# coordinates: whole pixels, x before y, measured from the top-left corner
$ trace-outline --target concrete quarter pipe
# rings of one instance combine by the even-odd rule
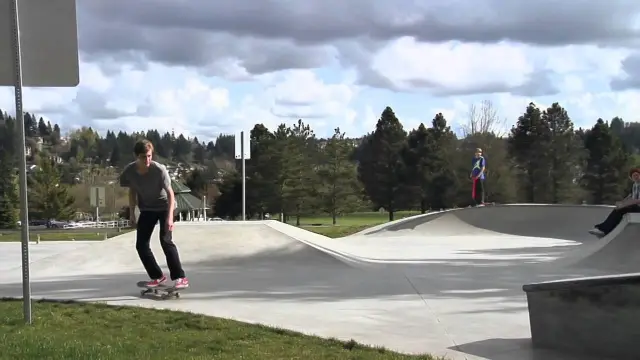
[[[179,301],[161,302],[138,298],[135,282],[145,277],[135,251],[133,233],[36,261],[32,265],[34,297],[58,298],[177,309],[278,326],[322,336],[348,339],[410,353],[430,353],[452,359],[557,359],[570,360],[571,356],[531,348],[526,298],[521,289],[525,283],[613,273],[603,259],[618,254],[602,244],[616,244],[613,239],[594,239],[586,231],[610,212],[610,207],[531,205],[523,204],[452,210],[409,218],[341,239],[331,239],[275,221],[245,222],[178,223],[174,236],[193,287]],[[0,291],[4,296],[21,296],[20,276],[18,267],[2,275]],[[567,265],[561,260],[588,246],[605,269],[592,268],[585,262],[573,261]],[[152,242],[152,249],[166,270],[158,240]]]

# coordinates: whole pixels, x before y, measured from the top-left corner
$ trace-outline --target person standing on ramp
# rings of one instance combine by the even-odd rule
[[[159,224],[159,238],[170,272],[171,280],[175,281],[174,287],[178,289],[188,288],[189,283],[182,266],[177,248],[172,239],[174,223],[175,196],[171,186],[171,179],[165,166],[152,159],[154,148],[151,142],[147,140],[139,140],[134,147],[134,153],[136,160],[125,167],[119,178],[120,186],[129,188],[129,199],[130,219],[136,227],[136,248],[141,261],[150,279],[146,286],[152,288],[166,284],[167,278],[158,264],[150,247],[150,240],[157,222]],[[137,204],[140,212],[137,222],[134,209]]]
[[[600,238],[605,236],[615,229],[622,220],[625,214],[630,213],[640,213],[640,168],[634,168],[629,171],[629,176],[633,182],[632,191],[626,198],[616,204],[616,207],[602,223],[596,225],[593,229],[589,230],[589,233]]]
[[[473,182],[472,187],[472,197],[474,201],[476,206],[483,206],[485,202],[484,186],[485,174],[485,168],[486,164],[485,159],[482,155],[482,148],[477,148],[474,156],[472,160],[472,170],[470,176]]]

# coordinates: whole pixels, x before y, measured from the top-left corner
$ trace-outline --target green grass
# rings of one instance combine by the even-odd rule
[[[322,235],[326,236],[330,238],[339,238],[351,235],[364,230],[371,227],[370,225],[346,225],[344,226],[301,226],[303,229]]]
[[[362,226],[367,225],[372,226],[388,222],[389,214],[386,212],[358,212],[356,213],[346,214],[337,218],[337,226]],[[300,226],[320,225],[332,225],[332,218],[328,215],[319,215],[317,216],[305,216],[301,217]],[[420,214],[420,211],[399,211],[394,214],[394,220],[398,220],[410,216]],[[297,223],[295,217],[290,217],[288,223],[294,225]]]
[[[37,241],[39,235],[40,241],[68,241],[72,240],[85,241],[97,241],[112,237],[124,234],[133,230],[131,229],[122,229],[119,231],[116,229],[60,229],[30,230],[29,237],[31,241]],[[18,230],[0,230],[0,242],[13,242],[21,240],[21,232]]]
[[[33,325],[24,325],[21,301],[3,299],[0,303],[0,359],[46,359],[50,360],[85,359],[117,360],[126,359],[156,359],[277,360],[296,359],[303,360],[406,360],[413,359],[432,360],[436,358],[428,355],[405,355],[378,348],[365,347],[352,341],[345,342],[323,339],[279,329],[193,314],[133,307],[116,307],[99,304],[58,303],[41,301],[33,303]]]
[[[332,218],[329,216],[305,216],[301,218],[300,227],[313,232],[332,238],[338,238],[350,235],[364,230],[370,227],[388,222],[388,212],[361,212],[357,213],[347,214],[338,218],[336,226],[332,225]],[[398,220],[403,218],[420,214],[420,211],[399,211],[394,214],[394,220]],[[296,219],[292,217],[287,222],[292,225],[296,225]]]

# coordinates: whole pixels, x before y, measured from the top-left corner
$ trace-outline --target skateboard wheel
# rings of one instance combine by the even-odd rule
[[[176,293],[175,296],[176,298],[180,298],[180,294],[178,293]]]
[[[158,290],[154,289],[153,292],[154,294],[158,294]]]

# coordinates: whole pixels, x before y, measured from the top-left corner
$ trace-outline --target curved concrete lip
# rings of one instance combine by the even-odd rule
[[[348,339],[410,353],[426,352],[452,359],[572,359],[563,354],[555,354],[531,349],[527,306],[522,284],[573,277],[604,275],[610,272],[571,266],[548,266],[583,248],[596,249],[598,242],[585,232],[611,210],[607,207],[507,205],[440,212],[401,220],[370,231],[341,239],[332,239],[274,221],[224,222],[177,224],[174,236],[193,287],[178,300],[158,301],[140,298],[136,282],[145,278],[135,250],[134,233],[62,252],[34,261],[31,268],[33,297],[106,302],[110,304],[145,306],[196,312],[277,326],[322,336]],[[0,294],[21,297],[20,266],[9,268],[0,275]],[[151,245],[161,265],[166,269],[156,232]]]

